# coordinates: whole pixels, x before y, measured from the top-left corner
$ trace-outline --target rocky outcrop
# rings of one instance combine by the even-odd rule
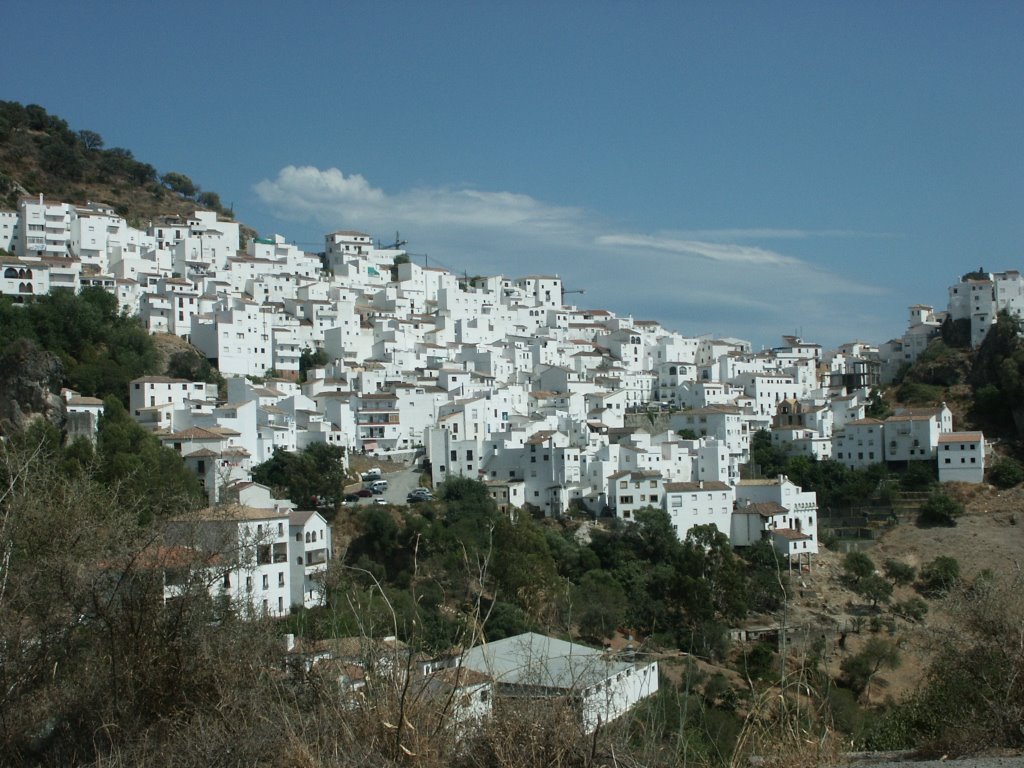
[[[63,377],[63,367],[61,359],[56,354],[38,349],[33,343],[27,340],[18,340],[10,345],[0,356],[0,434],[8,434],[13,430],[24,428],[35,419],[44,418],[62,430],[66,420],[66,406],[59,394]]]

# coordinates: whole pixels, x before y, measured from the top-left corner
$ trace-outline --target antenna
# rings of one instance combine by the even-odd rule
[[[401,240],[400,238],[399,231],[396,230],[394,243],[384,246],[383,245],[383,249],[389,249],[400,250],[407,244],[407,240]]]

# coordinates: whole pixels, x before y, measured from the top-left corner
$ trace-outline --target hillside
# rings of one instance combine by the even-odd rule
[[[197,207],[216,211],[220,216],[233,219],[233,211],[223,206],[217,193],[203,190],[188,177],[173,171],[161,173],[152,165],[135,158],[130,150],[118,147],[106,148],[102,136],[91,130],[74,130],[61,118],[48,114],[44,108],[37,105],[24,106],[16,102],[0,101],[0,208],[15,210],[20,197],[40,194],[72,203],[100,202],[111,206],[133,226],[143,226],[154,217],[164,215],[190,215]]]

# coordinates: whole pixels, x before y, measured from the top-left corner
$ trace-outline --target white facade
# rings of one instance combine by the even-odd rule
[[[461,667],[486,675],[493,680],[496,695],[546,699],[552,696],[561,696],[575,709],[582,731],[590,734],[601,725],[618,719],[643,699],[654,695],[658,689],[658,662],[643,663],[609,658],[601,651],[577,644],[532,633],[527,633],[476,646],[461,656]]]
[[[733,487],[723,482],[699,482],[666,483],[664,487],[664,502],[663,507],[670,517],[673,526],[680,540],[684,540],[691,529],[696,526],[713,525],[726,536],[731,536],[731,521],[735,495]]]
[[[937,455],[939,481],[943,483],[948,482],[960,482],[976,484],[984,482],[985,460],[985,442],[983,434],[979,432],[953,432],[939,435]]]

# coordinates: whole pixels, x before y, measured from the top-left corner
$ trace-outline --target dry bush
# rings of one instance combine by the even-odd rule
[[[831,720],[824,702],[802,673],[789,675],[782,687],[774,686],[760,693],[753,699],[730,764],[733,768],[753,762],[768,768],[816,768],[837,763],[842,745],[842,738],[831,726]]]

